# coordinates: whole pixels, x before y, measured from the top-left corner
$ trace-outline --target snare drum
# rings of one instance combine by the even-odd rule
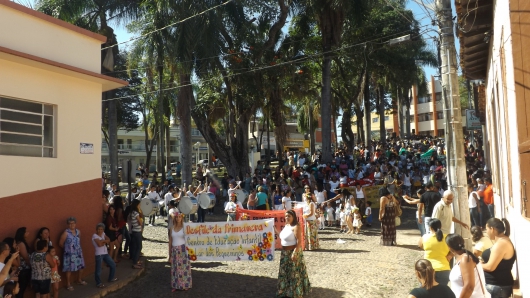
[[[186,215],[193,214],[197,212],[199,206],[198,205],[197,199],[194,197],[184,196],[186,197],[182,197],[178,206],[179,211]]]
[[[154,207],[159,205],[158,204],[154,205],[152,201],[148,199],[145,199],[140,201],[140,208],[144,216],[149,216],[155,213],[156,213],[157,208]]]
[[[198,201],[201,208],[206,209],[213,208],[216,204],[216,198],[214,194],[209,192],[207,193],[200,193],[198,197]]]
[[[237,201],[243,204],[245,200],[249,195],[249,193],[245,190],[241,189],[237,189],[235,192],[237,195]]]

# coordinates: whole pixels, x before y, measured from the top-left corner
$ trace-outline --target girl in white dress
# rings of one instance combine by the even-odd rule
[[[353,230],[355,234],[358,234],[362,225],[362,217],[360,213],[359,208],[355,207],[353,209],[353,221],[352,226],[353,224]]]
[[[330,227],[334,226],[335,222],[334,213],[335,210],[331,207],[331,203],[327,203],[326,212],[326,219],[328,223],[328,227]]]
[[[344,205],[340,205],[340,209],[339,213],[340,223],[341,228],[340,232],[343,233],[347,232],[346,225],[346,214],[345,210]]]

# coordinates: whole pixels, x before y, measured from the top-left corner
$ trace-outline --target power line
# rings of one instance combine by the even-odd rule
[[[414,24],[414,22],[407,17],[390,2],[390,0],[383,0],[390,6],[403,17],[409,22],[412,24]]]
[[[272,65],[264,66],[253,69],[248,70],[243,72],[230,74],[222,77],[228,78],[264,70],[286,65],[303,62],[309,60],[320,57],[326,54],[337,52],[343,50],[348,49],[359,46],[363,46],[367,43],[372,42],[379,39],[396,35],[404,33],[410,31],[408,30],[399,32],[389,35],[351,45],[341,47],[341,48],[303,57],[289,61],[284,62]],[[117,100],[120,99],[156,93],[162,91],[167,91],[177,89],[183,87],[192,86],[193,82],[188,84],[180,85],[172,87],[145,92],[140,94],[136,94],[102,100],[103,101]],[[202,80],[201,82],[208,82],[213,81],[219,79],[218,77],[206,80]],[[376,43],[374,44],[384,44],[388,42],[387,40],[386,42]],[[429,26],[425,25],[421,27]]]
[[[101,49],[102,50],[118,46],[118,45],[128,43],[132,41],[136,40],[154,33],[165,29],[184,22],[191,19],[204,14],[219,7],[224,6],[229,3],[233,1],[234,0],[229,0],[225,2],[205,10],[199,13],[186,18],[163,27],[152,31],[141,35],[136,37],[133,37],[126,41],[118,43],[115,44]]]

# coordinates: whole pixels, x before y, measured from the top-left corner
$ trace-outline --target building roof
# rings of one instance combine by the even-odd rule
[[[455,0],[455,5],[457,13],[458,29],[458,36],[460,40],[460,58],[463,75],[468,79],[472,80],[481,79],[485,79],[487,74],[489,46],[489,40],[493,34],[493,0]]]
[[[101,43],[105,43],[107,39],[105,36],[98,34],[82,28],[76,26],[64,21],[55,18],[22,5],[16,3],[9,0],[0,0],[0,5],[5,6],[18,11],[29,15],[33,17],[38,18],[45,21],[72,31],[100,41]]]
[[[128,82],[112,77],[93,72],[88,70],[65,64],[29,54],[21,52],[0,46],[0,59],[3,59],[26,65],[67,75],[99,83],[102,85],[102,91],[106,91],[122,87],[128,85]]]

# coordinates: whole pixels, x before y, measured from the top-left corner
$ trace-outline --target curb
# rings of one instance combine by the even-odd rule
[[[109,294],[117,291],[123,288],[134,281],[143,276],[146,271],[147,265],[147,258],[144,258],[144,267],[141,269],[129,269],[131,270],[126,277],[120,278],[117,282],[111,283],[105,283],[106,287],[104,288],[98,288],[93,286],[83,287],[77,287],[74,292],[70,292],[64,289],[60,291],[60,296],[68,298],[69,297],[78,297],[95,298],[99,298],[104,297]]]

